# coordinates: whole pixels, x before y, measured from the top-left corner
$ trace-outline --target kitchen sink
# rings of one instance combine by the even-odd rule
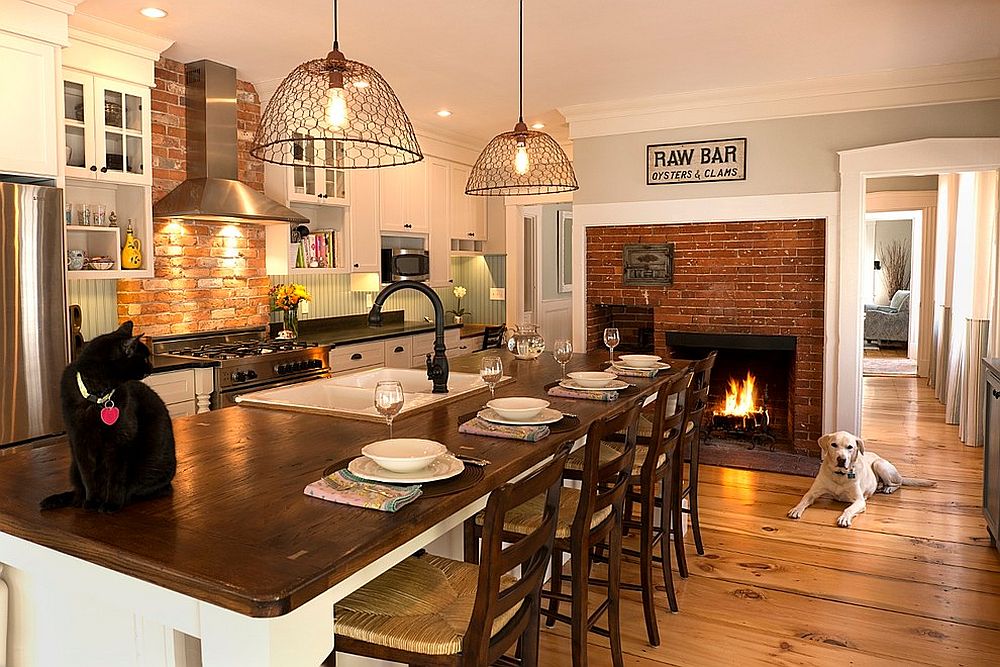
[[[244,394],[235,398],[239,404],[285,410],[316,413],[369,421],[382,421],[383,417],[374,409],[373,398],[374,388],[379,381],[392,380],[399,381],[403,388],[404,396],[404,405],[398,418],[433,405],[457,399],[470,393],[487,389],[478,374],[451,372],[448,381],[449,392],[445,394],[432,394],[432,384],[423,369],[409,369],[377,368],[270,389]]]

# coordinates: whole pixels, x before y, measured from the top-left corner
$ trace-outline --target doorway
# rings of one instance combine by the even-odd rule
[[[890,211],[866,212],[863,256],[860,268],[865,317],[864,328],[863,375],[867,377],[878,376],[917,376],[920,341],[920,314],[922,306],[921,274],[923,263],[923,211]],[[928,197],[937,192],[925,191]]]

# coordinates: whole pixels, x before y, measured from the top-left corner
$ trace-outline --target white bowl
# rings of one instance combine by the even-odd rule
[[[424,468],[440,456],[448,451],[445,445],[431,440],[412,438],[398,438],[373,442],[363,447],[360,453],[376,462],[379,466],[394,472],[404,473],[416,471]]]
[[[618,377],[615,374],[606,372],[572,372],[567,375],[571,379],[579,386],[589,388],[600,388],[605,387]]]
[[[656,367],[661,359],[661,356],[640,354],[619,355],[619,360],[627,366],[639,368],[652,368]]]
[[[507,397],[490,400],[486,405],[504,418],[512,420],[530,420],[551,404],[547,400],[528,397]]]

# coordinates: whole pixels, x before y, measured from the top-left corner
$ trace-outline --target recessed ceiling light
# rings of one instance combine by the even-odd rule
[[[448,117],[452,115],[452,112],[446,109],[443,109],[436,112],[438,116],[444,118]]]
[[[159,8],[153,7],[147,7],[140,10],[140,13],[144,16],[148,18],[156,19],[163,18],[167,16],[167,12]]]
[[[532,129],[539,130],[543,129],[545,126],[542,122],[537,122],[531,125]]]

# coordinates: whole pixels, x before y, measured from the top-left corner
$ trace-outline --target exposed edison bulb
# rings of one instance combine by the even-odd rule
[[[523,175],[527,173],[529,169],[529,158],[526,145],[523,141],[518,141],[516,147],[514,162],[515,171],[519,174]]]
[[[347,117],[348,113],[345,92],[342,87],[334,86],[330,86],[327,92],[326,118],[328,123],[335,129],[342,129],[347,123]]]

